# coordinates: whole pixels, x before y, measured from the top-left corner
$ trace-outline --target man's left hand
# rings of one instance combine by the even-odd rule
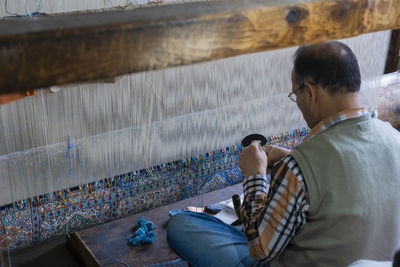
[[[239,156],[238,162],[241,169],[245,177],[247,177],[258,174],[266,175],[266,171],[268,162],[268,159],[266,154],[259,143],[257,141],[253,141],[250,145],[244,148]]]

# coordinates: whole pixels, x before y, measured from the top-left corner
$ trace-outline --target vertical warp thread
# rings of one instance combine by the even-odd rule
[[[79,148],[77,144],[73,145],[71,145],[71,142],[69,134],[67,137],[67,144],[68,142],[67,151],[67,155],[69,174],[71,180],[73,180],[72,171],[72,162],[73,152],[72,150],[75,146],[77,157],[77,159],[81,167],[82,167],[82,164],[80,158]]]

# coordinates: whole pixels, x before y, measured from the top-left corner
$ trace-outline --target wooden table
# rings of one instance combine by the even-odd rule
[[[74,234],[69,239],[69,243],[74,250],[85,263],[88,266],[122,266],[122,264],[115,261],[116,258],[129,264],[129,266],[142,266],[147,264],[158,263],[167,261],[177,259],[178,257],[173,250],[169,248],[166,238],[166,228],[169,218],[168,212],[172,209],[182,209],[189,206],[195,206],[200,207],[203,200],[205,205],[219,202],[231,198],[233,194],[242,194],[242,183],[222,189],[218,190],[199,196],[174,203],[148,211],[130,216],[84,230]],[[146,220],[151,220],[156,226],[157,240],[153,243],[135,247],[128,245],[128,237],[132,234],[132,230],[140,216],[145,216]]]

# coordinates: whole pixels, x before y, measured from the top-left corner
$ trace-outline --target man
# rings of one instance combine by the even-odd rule
[[[168,239],[171,246],[194,266],[346,266],[359,259],[390,260],[400,245],[400,133],[389,125],[371,116],[367,109],[360,106],[357,95],[361,81],[358,64],[355,55],[345,44],[334,41],[300,47],[296,52],[292,74],[292,92],[288,95],[298,106],[312,132],[292,152],[270,146],[264,151],[258,143],[254,142],[243,150],[239,158],[239,165],[245,177],[243,183],[244,197],[242,212],[245,234],[205,214],[183,213],[172,217],[168,227]],[[272,166],[271,175],[267,174],[266,168]]]

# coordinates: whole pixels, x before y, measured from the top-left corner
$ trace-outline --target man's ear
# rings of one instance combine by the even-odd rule
[[[305,82],[306,87],[309,89],[307,93],[307,97],[309,97],[309,101],[312,103],[315,103],[317,101],[319,94],[319,85],[313,84],[315,83]]]

